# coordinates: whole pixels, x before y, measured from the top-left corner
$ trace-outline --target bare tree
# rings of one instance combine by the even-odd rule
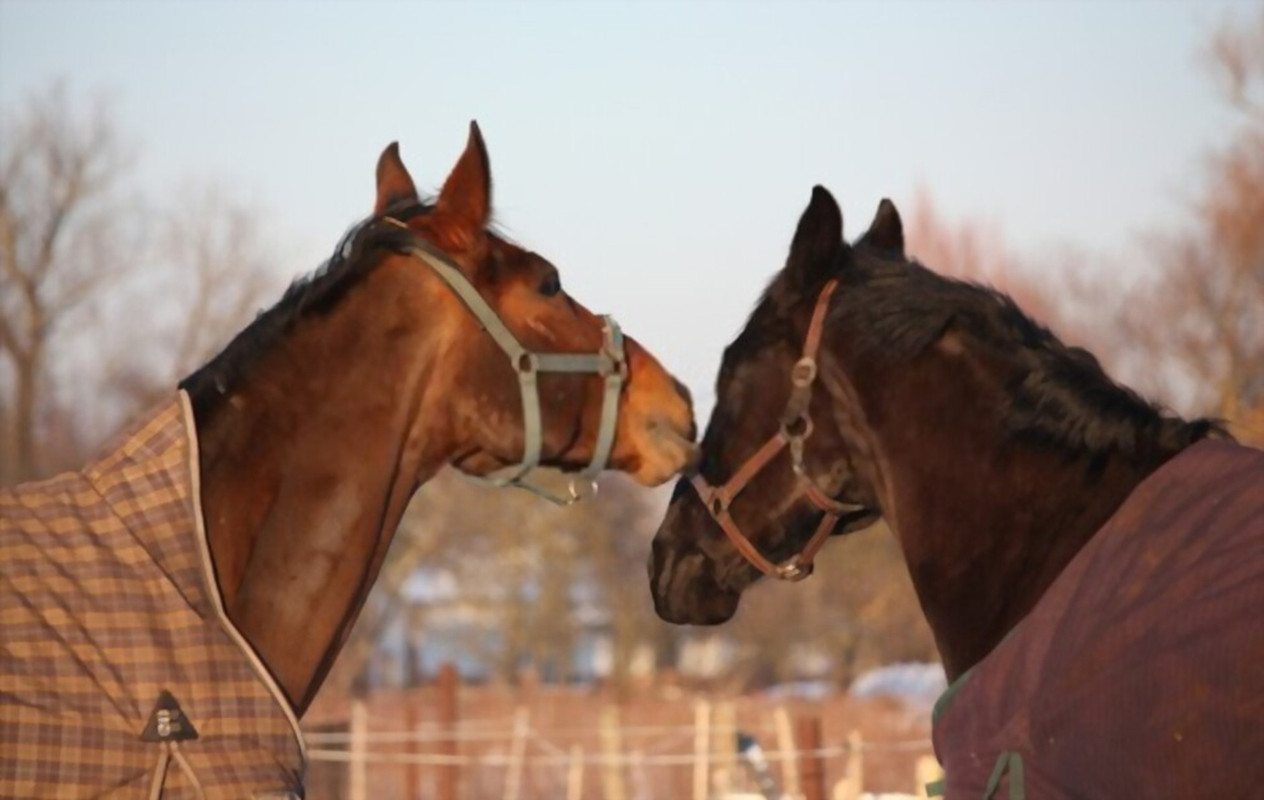
[[[1227,101],[1235,109],[1251,119],[1255,125],[1264,125],[1264,38],[1264,9],[1261,9],[1254,20],[1227,19],[1212,37],[1206,56],[1214,79],[1220,84]]]
[[[1153,239],[1154,269],[1129,302],[1122,328],[1130,344],[1154,366],[1153,373],[1165,377],[1170,392],[1186,395],[1191,409],[1224,417],[1238,435],[1248,440],[1264,441],[1264,223],[1264,70],[1264,11],[1250,25],[1235,24],[1231,19],[1214,35],[1208,52],[1213,73],[1220,81],[1226,100],[1239,121],[1228,142],[1208,159],[1204,183],[1193,205],[1193,224],[1185,231],[1167,232]]]
[[[656,619],[642,575],[657,512],[641,489],[616,476],[603,478],[597,499],[567,508],[553,507],[525,493],[481,487],[447,471],[427,484],[410,506],[362,614],[323,690],[337,695],[363,683],[383,637],[395,622],[405,622],[412,645],[421,642],[449,617],[474,620],[461,647],[503,682],[515,682],[525,670],[553,680],[571,679],[578,642],[585,633],[608,636],[613,651],[614,683],[624,684],[633,654],[640,645],[650,645],[666,625]],[[408,581],[419,572],[447,576],[455,583],[456,595],[427,607],[409,608]]]
[[[622,475],[603,479],[598,499],[586,508],[587,518],[576,523],[577,548],[583,559],[582,569],[594,603],[606,613],[606,630],[611,648],[611,683],[622,692],[637,677],[636,670],[644,666],[655,667],[638,659],[639,652],[647,648],[656,655],[655,662],[665,660],[659,650],[673,651],[679,629],[661,621],[655,612],[646,581],[646,563],[652,539],[665,507],[665,497],[654,498]]]
[[[4,120],[0,144],[0,360],[12,379],[0,396],[6,430],[0,440],[0,480],[6,482],[27,478],[39,473],[40,413],[48,389],[49,361],[75,317],[103,286],[118,280],[133,265],[140,240],[135,225],[129,222],[121,195],[122,173],[128,162],[104,103],[99,101],[85,114],[77,113],[65,88],[58,86],[31,99],[15,117]]]
[[[85,106],[58,84],[32,98],[4,123],[0,144],[0,390],[0,484],[19,481],[78,462],[125,418],[166,391],[248,321],[265,288],[276,280],[259,222],[260,214],[213,185],[190,183],[166,195],[181,198],[159,211],[146,207],[127,185],[125,171],[132,163],[104,100]]]
[[[940,274],[990,285],[1008,294],[1029,314],[1046,325],[1054,324],[1059,316],[1059,309],[1048,287],[1037,283],[1025,272],[1022,262],[1008,246],[999,227],[976,220],[950,221],[941,211],[927,190],[922,189],[917,192],[906,225],[909,253]]]
[[[175,195],[180,201],[153,215],[154,245],[149,255],[150,267],[138,274],[120,304],[125,312],[110,327],[126,345],[104,355],[110,363],[104,373],[105,389],[127,413],[172,391],[178,381],[225,346],[229,337],[249,323],[269,292],[280,293],[272,246],[265,238],[261,222],[265,215],[215,183],[186,181]],[[137,315],[135,309],[144,307],[149,313]]]

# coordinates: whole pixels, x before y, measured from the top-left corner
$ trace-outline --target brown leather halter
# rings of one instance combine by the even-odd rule
[[[779,428],[722,486],[714,487],[700,474],[693,475],[691,482],[705,506],[741,555],[762,573],[770,577],[792,581],[801,580],[811,574],[814,558],[843,515],[863,509],[860,505],[837,502],[828,496],[804,470],[803,445],[814,430],[809,411],[811,392],[818,371],[816,358],[829,301],[837,286],[837,279],[830,279],[821,290],[814,308],[801,357],[791,370],[792,390]],[[752,479],[786,447],[790,449],[793,470],[803,485],[808,498],[824,515],[811,538],[799,553],[778,565],[768,560],[742,532],[730,513],[731,504]]]

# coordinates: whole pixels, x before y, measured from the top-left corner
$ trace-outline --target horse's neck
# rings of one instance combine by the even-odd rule
[[[939,372],[921,377],[878,401],[888,410],[877,432],[885,489],[882,512],[901,545],[920,602],[934,635],[950,680],[985,657],[1036,603],[1070,561],[1157,464],[1137,465],[1113,456],[1091,471],[1086,457],[1070,459],[1055,449],[1025,446],[1007,439],[995,407],[973,387],[951,374],[954,366],[946,363]]]
[[[1034,607],[1052,583],[1143,478],[1134,469],[1120,464],[1112,465],[1100,479],[1088,479],[1083,462],[1069,465],[1046,463],[1042,468],[1016,464],[995,471],[969,467],[946,473],[932,486],[911,487],[901,505],[920,508],[897,515],[896,532],[904,548],[912,578],[950,678],[954,678],[984,658]]]
[[[436,375],[440,349],[420,331],[410,336],[374,335],[378,327],[390,331],[408,330],[407,322],[388,318],[402,303],[374,303],[368,289],[345,299],[330,313],[300,321],[289,338],[273,347],[247,379],[198,421],[202,471],[202,496],[209,541],[229,616],[257,651],[301,714],[319,687],[358,614],[411,494],[450,457],[450,438],[442,428],[448,418]]]

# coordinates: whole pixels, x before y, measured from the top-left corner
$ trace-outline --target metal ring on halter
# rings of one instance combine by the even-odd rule
[[[525,351],[517,355],[514,366],[520,376],[530,375],[539,371],[540,360],[537,354],[533,352]]]
[[[728,512],[729,500],[717,493],[712,495],[708,502],[708,506],[712,514],[717,517]]]
[[[810,415],[806,413],[802,413],[797,418],[782,421],[781,426],[781,435],[793,446],[796,441],[801,442],[810,437],[814,429],[814,424]],[[802,430],[797,432],[791,429],[802,422]]]
[[[568,497],[565,505],[569,505],[583,500],[590,499],[597,496],[599,492],[599,487],[597,481],[593,479],[581,480],[579,476],[573,476],[569,479],[568,486]],[[581,491],[580,487],[586,487]]]
[[[795,556],[787,561],[777,566],[777,577],[792,582],[796,582],[804,579],[810,576],[813,571],[811,564],[805,566],[800,562],[799,556]]]
[[[626,359],[615,357],[603,352],[601,364],[598,369],[598,374],[602,377],[617,377],[621,380],[625,380],[628,376],[628,364]]]

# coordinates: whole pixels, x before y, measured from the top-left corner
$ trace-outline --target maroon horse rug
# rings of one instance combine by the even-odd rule
[[[1190,447],[1147,478],[1070,563],[1033,610],[995,650],[951,686],[935,709],[934,745],[945,774],[946,798],[1235,798],[1264,797],[1264,452],[1221,440],[1207,440]]]
[[[210,560],[199,501],[197,444],[187,397],[181,392],[121,436],[101,459],[79,471],[0,493],[0,797],[255,798],[298,795],[304,758],[302,740],[293,713],[269,674],[225,615]]]

